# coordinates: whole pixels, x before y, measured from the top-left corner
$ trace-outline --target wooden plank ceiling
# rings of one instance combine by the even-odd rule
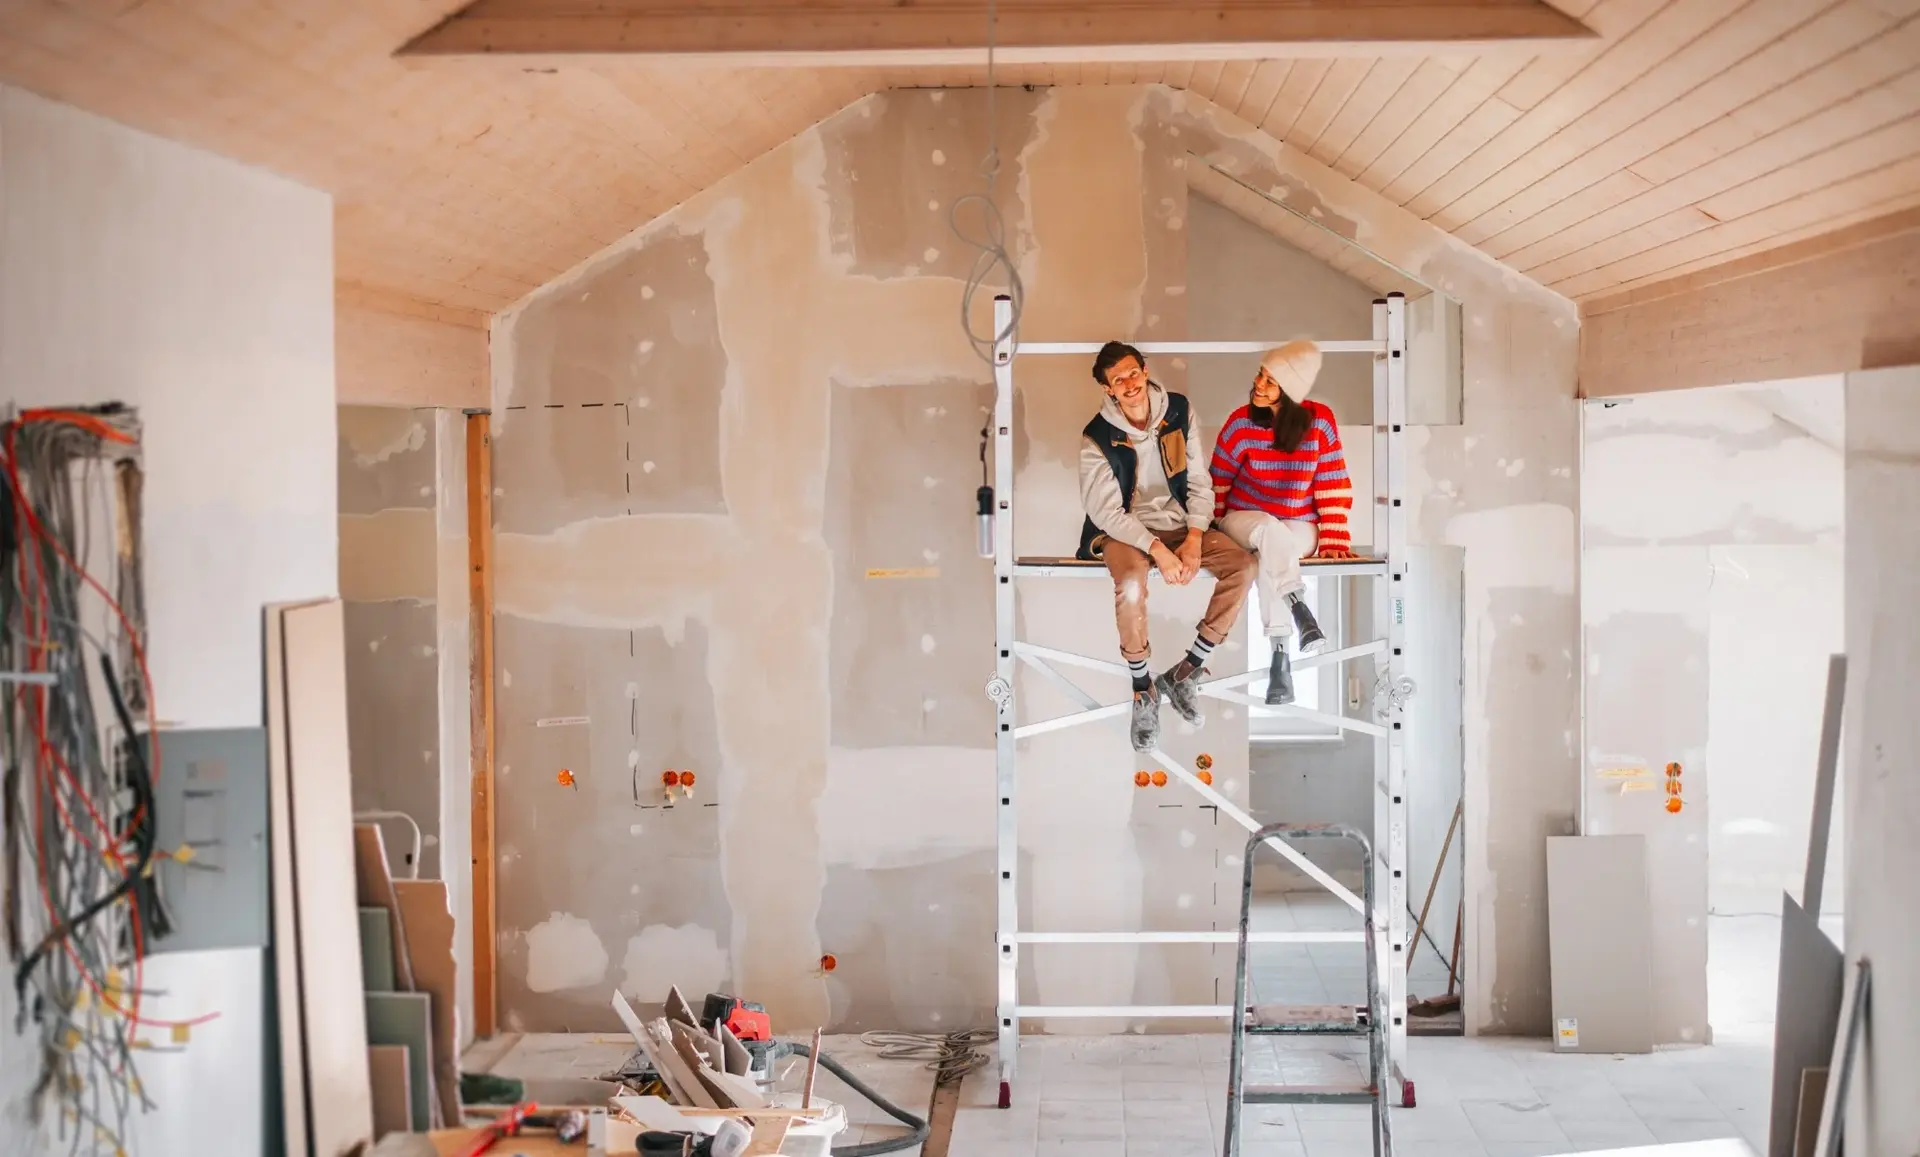
[[[1474,54],[1014,66],[1000,70],[1005,82],[1057,85],[1167,83],[1214,101],[1559,292],[1586,304],[1920,206],[1920,0],[1554,0],[1601,36],[1589,45],[1533,57],[1510,48]],[[400,62],[392,53],[459,7],[449,0],[15,0],[0,6],[0,80],[329,189],[337,199],[337,266],[345,294],[402,311],[474,324],[850,101],[890,86],[979,84],[981,67],[731,68],[713,64],[605,60],[551,67],[452,59]]]

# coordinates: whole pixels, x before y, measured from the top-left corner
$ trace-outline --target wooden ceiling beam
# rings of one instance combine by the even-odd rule
[[[715,0],[699,5],[680,0],[476,0],[398,50],[399,57],[643,57],[765,65],[921,66],[978,63],[988,43],[988,0]],[[998,0],[993,35],[996,57],[1010,64],[1253,59],[1453,53],[1517,46],[1532,51],[1589,45],[1597,34],[1544,0],[1091,0]]]

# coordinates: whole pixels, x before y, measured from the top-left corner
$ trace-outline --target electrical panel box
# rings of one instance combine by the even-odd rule
[[[156,733],[161,759],[155,784],[156,866],[160,896],[173,926],[169,934],[150,943],[152,953],[267,947],[270,938],[269,895],[270,869],[266,731],[260,728],[165,730]]]

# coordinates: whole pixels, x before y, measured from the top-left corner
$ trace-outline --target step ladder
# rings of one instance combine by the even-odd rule
[[[1339,1104],[1372,1105],[1374,1157],[1392,1157],[1389,1099],[1388,1023],[1379,978],[1374,922],[1368,915],[1362,918],[1368,992],[1366,1005],[1253,1005],[1250,1001],[1249,952],[1255,853],[1262,844],[1275,839],[1320,838],[1349,839],[1361,847],[1363,865],[1362,892],[1365,914],[1374,911],[1374,861],[1368,837],[1348,825],[1276,823],[1259,828],[1250,835],[1244,857],[1243,887],[1237,935],[1237,951],[1223,1157],[1239,1157],[1242,1110],[1246,1104]],[[1364,1037],[1368,1042],[1369,1080],[1364,1086],[1246,1085],[1245,1043],[1250,1035]]]

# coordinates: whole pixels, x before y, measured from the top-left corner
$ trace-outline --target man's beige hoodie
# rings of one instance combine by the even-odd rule
[[[1126,435],[1137,457],[1136,481],[1131,510],[1124,509],[1119,485],[1102,449],[1089,439],[1083,439],[1079,472],[1083,508],[1096,527],[1114,540],[1149,554],[1156,533],[1190,528],[1204,530],[1211,524],[1214,502],[1211,479],[1198,438],[1198,423],[1189,405],[1189,424],[1185,433],[1187,449],[1187,499],[1184,511],[1174,502],[1154,434],[1168,406],[1167,392],[1157,382],[1149,385],[1150,404],[1146,430],[1130,423],[1112,397],[1106,398],[1098,417]]]

